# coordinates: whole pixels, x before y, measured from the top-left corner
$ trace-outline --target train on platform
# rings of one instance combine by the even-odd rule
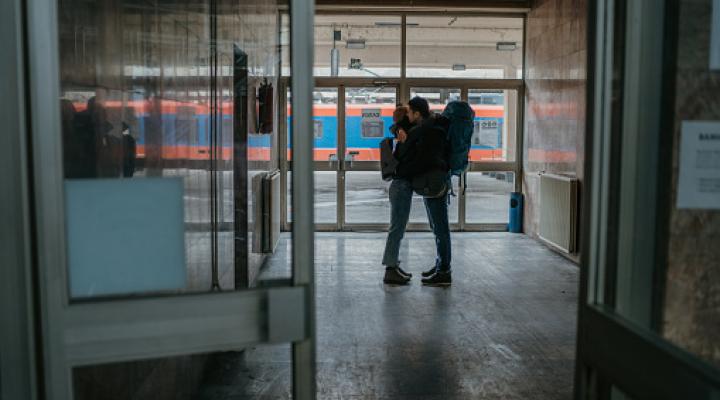
[[[162,137],[151,139],[145,134],[154,127],[151,104],[141,101],[130,101],[124,105],[127,114],[132,114],[131,121],[127,121],[137,142],[137,158],[145,158],[153,143],[161,144],[153,148],[154,156],[166,159],[204,160],[210,157],[209,110],[206,105],[165,101],[161,101],[160,111]],[[379,160],[379,144],[382,139],[391,136],[388,128],[392,125],[392,113],[395,108],[394,99],[376,98],[377,103],[368,103],[367,99],[350,99],[345,108],[345,133],[347,153],[356,161]],[[475,112],[474,131],[470,156],[472,160],[488,160],[503,158],[505,112],[502,92],[494,93],[490,92],[470,98],[470,103]],[[314,157],[316,161],[337,159],[339,121],[336,100],[316,96],[313,108]],[[248,138],[248,159],[252,161],[270,160],[272,135],[249,133]],[[221,152],[220,159],[232,160],[233,145],[232,128],[232,105],[223,105],[222,110],[222,134],[219,139]],[[120,102],[104,102],[108,114],[116,112],[121,106]],[[441,112],[445,104],[430,101],[431,111]],[[288,129],[288,159],[292,158],[292,136]],[[83,103],[76,103],[75,111],[82,112],[85,108]],[[288,107],[287,126],[291,126],[292,112]]]

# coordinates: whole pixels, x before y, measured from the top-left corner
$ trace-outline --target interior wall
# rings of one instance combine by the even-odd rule
[[[664,336],[676,344],[720,367],[720,289],[720,237],[720,211],[677,209],[678,167],[682,121],[693,120],[720,121],[720,100],[717,95],[720,90],[719,72],[709,72],[709,59],[712,0],[681,0],[678,20],[679,34],[677,57],[675,117],[672,173],[669,196],[671,209],[669,222],[668,253],[663,330]]]
[[[586,60],[587,0],[536,0],[527,18],[526,33],[526,74],[523,182],[525,196],[524,229],[528,235],[537,237],[539,220],[539,174],[545,172],[578,177],[582,189],[584,155],[586,84]]]

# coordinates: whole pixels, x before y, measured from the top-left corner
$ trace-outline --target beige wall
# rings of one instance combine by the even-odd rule
[[[682,347],[720,366],[720,211],[679,210],[672,206],[670,211],[667,270],[663,329],[665,337]],[[711,73],[708,68],[712,0],[684,0],[680,2],[679,25],[679,39],[677,61],[673,170],[671,181],[670,204],[675,205],[677,196],[678,158],[680,143],[680,125],[683,120],[720,120],[720,81],[718,72]]]
[[[527,20],[526,63],[526,85],[523,181],[525,195],[524,230],[528,235],[537,236],[538,228],[539,172],[564,174],[575,176],[583,183],[583,155],[585,138],[586,52],[587,0],[536,0]]]

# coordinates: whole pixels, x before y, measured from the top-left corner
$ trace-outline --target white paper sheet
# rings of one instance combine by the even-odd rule
[[[678,209],[720,209],[720,122],[708,121],[686,121],[682,123],[677,204]]]

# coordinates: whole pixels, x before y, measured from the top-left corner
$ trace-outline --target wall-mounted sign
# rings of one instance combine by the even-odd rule
[[[499,147],[499,136],[500,138],[499,124],[497,119],[482,119],[474,121],[474,135],[472,139],[472,144],[475,145],[491,147]]]
[[[684,121],[682,124],[677,202],[677,208],[694,209],[720,209],[720,122],[702,121]]]
[[[349,65],[349,68],[352,69],[362,69],[363,67],[363,65],[361,59],[357,58],[351,58]]]
[[[711,26],[710,49],[710,70],[720,70],[720,0],[713,0],[713,4]]]
[[[362,121],[361,128],[361,135],[365,138],[380,138],[384,136],[383,127],[383,123],[381,117],[381,109],[377,108],[365,108],[361,110]]]

